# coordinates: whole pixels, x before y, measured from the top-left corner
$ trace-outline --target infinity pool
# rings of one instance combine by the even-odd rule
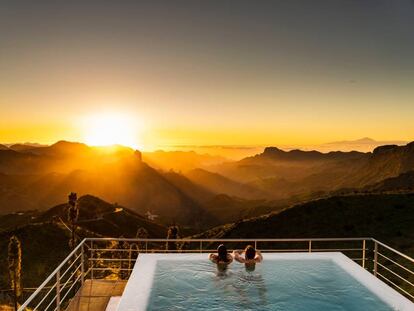
[[[213,310],[217,311],[232,310],[274,310],[289,311],[358,310],[371,311],[414,310],[414,306],[410,301],[399,294],[341,253],[325,253],[297,254],[264,254],[264,262],[256,265],[255,271],[246,271],[244,265],[234,262],[224,271],[218,271],[215,265],[207,260],[207,254],[141,254],[138,259],[120,302],[118,311],[193,310]]]

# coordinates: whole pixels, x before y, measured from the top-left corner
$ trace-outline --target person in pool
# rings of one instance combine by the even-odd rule
[[[249,245],[244,249],[246,250],[234,250],[233,252],[233,256],[235,260],[241,263],[245,263],[246,270],[253,271],[255,268],[256,263],[259,263],[263,261],[263,257],[260,251],[255,249],[253,246]],[[244,252],[244,257],[242,256],[243,254]]]
[[[233,257],[229,254],[225,245],[222,244],[218,246],[217,250],[217,254],[213,254],[213,253],[209,255],[209,259],[213,262],[217,264],[218,266],[225,267],[230,264],[233,260]]]

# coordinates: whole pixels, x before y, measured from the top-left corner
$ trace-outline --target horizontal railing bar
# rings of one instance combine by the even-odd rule
[[[414,275],[414,272],[405,267],[398,263],[386,256],[379,252],[378,251],[378,255],[379,255],[384,258],[401,268],[410,273]]]
[[[269,252],[309,252],[309,249],[307,248],[305,249],[260,249],[260,252],[264,252],[262,253]],[[211,249],[210,252],[217,252],[217,249]],[[233,251],[232,249],[231,251]]]
[[[330,251],[361,251],[364,249],[360,248],[336,248],[338,249],[332,248],[319,249],[317,248],[311,248],[312,252],[317,251],[323,251],[321,252]],[[367,248],[366,250],[368,250]]]
[[[371,239],[379,245],[395,253],[413,263],[414,263],[414,259],[408,256],[403,253],[399,252],[399,251],[394,249],[387,245],[375,239]]]
[[[414,284],[404,278],[390,269],[378,262],[377,265],[381,267],[391,273],[399,278],[404,281],[411,286],[414,287]]]
[[[201,250],[171,250],[167,251],[163,250],[153,250],[146,252],[140,252],[140,254],[148,254],[155,253],[153,254],[166,253],[179,253],[183,254],[196,253],[209,253],[216,252],[216,249],[212,249],[208,250],[205,249]],[[272,253],[291,252],[309,252],[309,249],[261,249],[260,251],[263,253],[269,253],[274,252]],[[116,258],[114,259],[110,258],[89,258],[88,261],[134,261],[137,259],[121,258],[122,259]],[[333,249],[333,250],[328,249],[324,250],[312,249],[312,252],[316,252],[314,253],[320,252],[337,251],[341,251],[341,250],[337,250]],[[234,251],[230,249],[227,251],[231,252]],[[342,250],[344,251],[350,251],[348,250]]]
[[[75,297],[84,298],[108,298],[108,295],[79,295]]]
[[[393,286],[401,291],[413,299],[414,299],[414,295],[411,294],[387,278],[383,275],[377,272],[377,275],[381,277],[388,282],[393,285]]]
[[[207,249],[199,250],[201,249],[189,250],[170,250],[166,251],[161,249],[157,250],[153,249],[155,250],[149,250],[146,252],[140,252],[140,254],[152,254],[173,253],[183,254],[196,253],[212,253],[218,251],[215,249]],[[274,249],[266,249],[262,250],[259,250],[263,253],[278,252],[309,252],[309,250],[307,249],[284,249],[280,250]],[[136,260],[134,259],[127,259],[129,258],[122,259],[100,258],[90,258],[87,260],[92,261],[100,261],[98,260],[107,261],[123,261]],[[228,248],[228,252],[232,252],[233,250]]]
[[[90,268],[94,271],[110,271],[114,270],[119,271],[131,271],[134,269],[132,268]]]
[[[154,239],[122,238],[84,238],[88,241],[98,242],[101,241],[117,241],[154,242],[224,242],[260,242],[300,242],[319,241],[355,241],[372,240],[372,238],[300,238],[290,239],[286,238],[276,239],[267,238],[257,239],[231,239],[233,238],[227,239],[190,239],[186,238],[178,239]]]
[[[136,259],[132,259],[126,258],[125,259],[121,258],[114,258],[116,259],[108,258],[89,258],[88,261],[118,261],[116,262],[121,261],[136,261]]]
[[[34,299],[43,287],[47,285],[49,282],[63,266],[82,246],[85,242],[85,238],[79,245],[72,250],[72,251],[61,263],[46,279],[30,297],[22,304],[18,310],[19,311],[24,311],[27,307],[30,302]]]
[[[137,249],[108,249],[102,248],[104,249],[98,248],[90,248],[91,250],[98,251],[106,251],[111,252],[111,251],[128,252],[137,252],[141,250]]]
[[[120,252],[129,252],[144,253],[148,253],[152,251],[163,252],[200,252],[200,249],[188,249],[168,250],[159,248],[157,249],[144,249],[140,250],[136,249],[132,250],[124,249],[92,249],[95,251]],[[323,251],[362,251],[362,248],[312,248],[312,252]],[[304,251],[308,252],[309,250],[308,248],[304,249],[259,249],[262,251],[276,252],[289,251]],[[202,249],[203,252],[215,252],[217,249]],[[367,248],[364,250],[369,251],[369,249]],[[230,248],[229,251],[233,251]]]

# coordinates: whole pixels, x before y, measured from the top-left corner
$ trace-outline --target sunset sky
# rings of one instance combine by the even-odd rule
[[[99,143],[105,137],[113,135],[113,141],[148,149],[164,145],[244,145],[313,144],[368,136],[383,140],[414,140],[414,0],[376,0],[210,1],[11,1],[0,2],[0,143],[31,141],[50,144],[61,139]]]

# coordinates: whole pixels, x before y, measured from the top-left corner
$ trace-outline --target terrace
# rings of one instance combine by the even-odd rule
[[[373,238],[336,238],[280,239],[184,239],[171,240],[164,239],[85,238],[20,307],[18,311],[31,310],[86,311],[125,310],[118,307],[119,301],[130,299],[131,292],[142,292],[141,286],[150,288],[150,284],[141,284],[147,282],[152,275],[144,277],[146,272],[144,267],[134,270],[135,262],[141,260],[137,265],[144,265],[147,254],[162,254],[161,258],[178,257],[170,254],[201,254],[214,252],[219,243],[224,243],[230,250],[244,248],[248,243],[263,251],[265,259],[279,254],[300,256],[304,258],[318,254],[323,254],[327,256],[347,256],[346,260],[356,262],[360,267],[352,267],[355,277],[376,278],[376,283],[392,295],[407,298],[405,305],[409,304],[407,310],[414,310],[414,305],[407,301],[414,301],[414,259]],[[207,255],[197,256],[192,255],[187,258],[203,258]]]

